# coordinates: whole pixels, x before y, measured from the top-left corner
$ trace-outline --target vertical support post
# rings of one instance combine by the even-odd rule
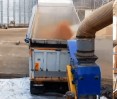
[[[32,1],[32,9],[33,7],[33,0]]]
[[[7,26],[9,26],[9,0],[7,0]]]
[[[75,95],[74,99],[78,99],[76,98],[78,97],[76,91],[77,93],[76,89],[75,84],[72,83],[73,79],[73,75],[71,71],[72,71],[72,67],[68,65],[67,66],[67,71],[68,83],[69,88],[70,92],[74,94]]]
[[[21,0],[19,0],[19,25],[21,25]]]
[[[1,0],[1,25],[3,25],[3,0]]]
[[[29,0],[28,5],[28,23],[29,25],[30,17],[30,10],[31,12],[30,7],[30,0]]]
[[[96,4],[95,6],[95,0],[94,1],[94,10],[95,8]]]
[[[15,23],[15,0],[13,2],[13,20]],[[15,24],[14,25],[15,27]]]
[[[1,16],[2,18],[1,14],[2,10],[1,9],[2,1],[0,0],[0,25],[2,25],[1,20],[2,20]]]
[[[26,17],[25,6],[26,6],[25,3],[26,5],[25,0],[24,1],[24,27],[26,24]]]

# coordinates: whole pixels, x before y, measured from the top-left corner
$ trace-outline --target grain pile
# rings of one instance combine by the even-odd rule
[[[65,40],[72,39],[73,38],[75,34],[70,27],[70,23],[66,21],[61,21],[63,22],[59,22],[57,25],[49,26],[45,28],[45,27],[40,29],[38,34],[38,31],[35,32],[34,37],[34,38],[43,39],[54,40],[52,39],[56,40],[55,39],[59,40],[57,39],[61,40]]]

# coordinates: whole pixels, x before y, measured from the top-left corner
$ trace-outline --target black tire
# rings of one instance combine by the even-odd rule
[[[89,95],[85,96],[78,97],[81,99],[100,99],[100,97],[96,98],[98,97],[96,95],[92,96],[87,96]]]
[[[87,99],[97,99],[97,98],[96,94],[95,96],[90,97]]]
[[[109,99],[112,99],[113,94],[112,91],[113,93],[112,85],[108,85],[108,83],[106,86],[106,84],[102,86],[102,93],[101,91],[102,96],[104,96]],[[115,99],[116,99],[116,98],[115,97]]]
[[[44,87],[42,86],[33,86],[35,85],[34,81],[30,81],[30,93],[36,95],[45,93],[44,92]]]
[[[30,92],[31,94],[35,94],[36,91],[35,90],[34,85],[33,87],[34,83],[33,81],[30,81]]]

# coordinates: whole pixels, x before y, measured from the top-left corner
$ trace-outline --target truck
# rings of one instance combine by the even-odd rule
[[[29,48],[29,68],[30,86],[30,90],[31,94],[37,94],[49,92],[57,92],[62,93],[64,94],[68,89],[68,85],[67,80],[68,82],[66,70],[67,65],[71,64],[69,51],[67,45],[67,40],[72,39],[76,36],[77,29],[80,22],[74,6],[72,0],[46,0],[39,0],[38,5],[35,5],[32,10],[32,14],[29,25],[28,31],[26,35],[25,42],[28,44]]]

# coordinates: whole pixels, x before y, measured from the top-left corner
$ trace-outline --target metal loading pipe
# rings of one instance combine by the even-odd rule
[[[112,19],[113,13],[112,15],[113,9],[113,1],[110,2],[101,7],[97,9],[90,15],[85,19],[83,20],[79,26],[76,37],[79,38],[95,38],[95,33],[105,27],[111,24],[112,24]]]

